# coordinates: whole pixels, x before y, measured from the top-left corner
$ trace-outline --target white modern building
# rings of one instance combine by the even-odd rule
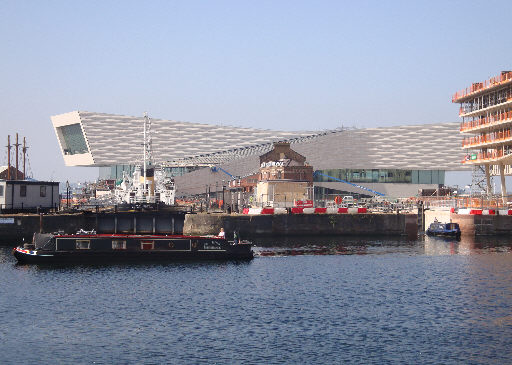
[[[153,154],[155,162],[163,164],[170,170],[182,169],[176,178],[177,196],[204,193],[208,186],[212,189],[221,189],[228,181],[256,173],[259,167],[259,156],[271,150],[273,142],[286,141],[291,144],[291,148],[304,156],[315,171],[314,183],[318,194],[329,194],[341,191],[363,193],[361,186],[391,196],[415,196],[420,188],[436,188],[444,184],[445,171],[466,170],[471,169],[460,163],[465,154],[460,148],[459,123],[443,123],[376,128],[289,132],[183,122],[158,119],[152,119],[153,141]],[[123,170],[129,169],[142,159],[143,118],[100,113],[76,111],[51,117],[65,163],[69,166],[99,166],[104,178],[120,178]]]

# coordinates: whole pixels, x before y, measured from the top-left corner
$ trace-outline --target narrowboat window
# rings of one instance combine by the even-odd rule
[[[90,240],[76,240],[76,249],[90,249]]]
[[[46,186],[40,186],[40,197],[46,197]]]
[[[112,240],[112,249],[115,250],[125,250],[126,248],[126,241],[122,240]]]
[[[4,188],[3,186],[0,186],[0,196],[3,196]]]
[[[144,250],[153,250],[154,248],[154,241],[141,241],[141,249]]]
[[[27,186],[25,185],[20,185],[20,197],[26,197]]]

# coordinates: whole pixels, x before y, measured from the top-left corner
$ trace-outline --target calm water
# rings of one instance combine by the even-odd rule
[[[343,255],[258,257],[249,263],[211,263],[53,267],[17,266],[8,248],[0,248],[0,364],[158,364],[162,363],[325,364],[343,363],[370,364],[402,363],[407,364],[512,364],[512,243],[503,239],[453,242],[438,240],[415,241],[348,239],[330,238],[322,241],[269,239],[257,243],[265,250],[276,245],[301,246],[308,244],[341,246]]]

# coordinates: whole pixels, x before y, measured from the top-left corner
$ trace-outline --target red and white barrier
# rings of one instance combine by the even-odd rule
[[[497,215],[495,214],[504,215],[512,215],[512,210],[501,210],[497,211],[496,209],[475,209],[465,208],[463,209],[459,209],[457,214],[462,215]]]
[[[325,208],[299,207],[291,207],[291,214],[361,214],[368,213],[367,208],[358,207],[346,208],[337,208],[333,207]],[[287,208],[246,208],[243,210],[243,214],[256,215],[288,214]]]

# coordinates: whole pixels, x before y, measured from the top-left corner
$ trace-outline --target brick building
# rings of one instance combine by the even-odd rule
[[[24,180],[24,177],[22,172],[18,170],[16,176],[16,169],[14,166],[10,166],[10,179],[13,180],[17,179],[18,180]],[[8,166],[0,166],[0,180],[7,180],[9,176],[8,171]]]
[[[290,148],[290,143],[286,142],[276,142],[272,150],[260,156],[260,168],[257,186],[256,187],[256,200],[255,205],[262,206],[287,207],[293,206],[295,200],[302,200],[311,199],[313,182],[313,167],[308,165],[305,157]]]

